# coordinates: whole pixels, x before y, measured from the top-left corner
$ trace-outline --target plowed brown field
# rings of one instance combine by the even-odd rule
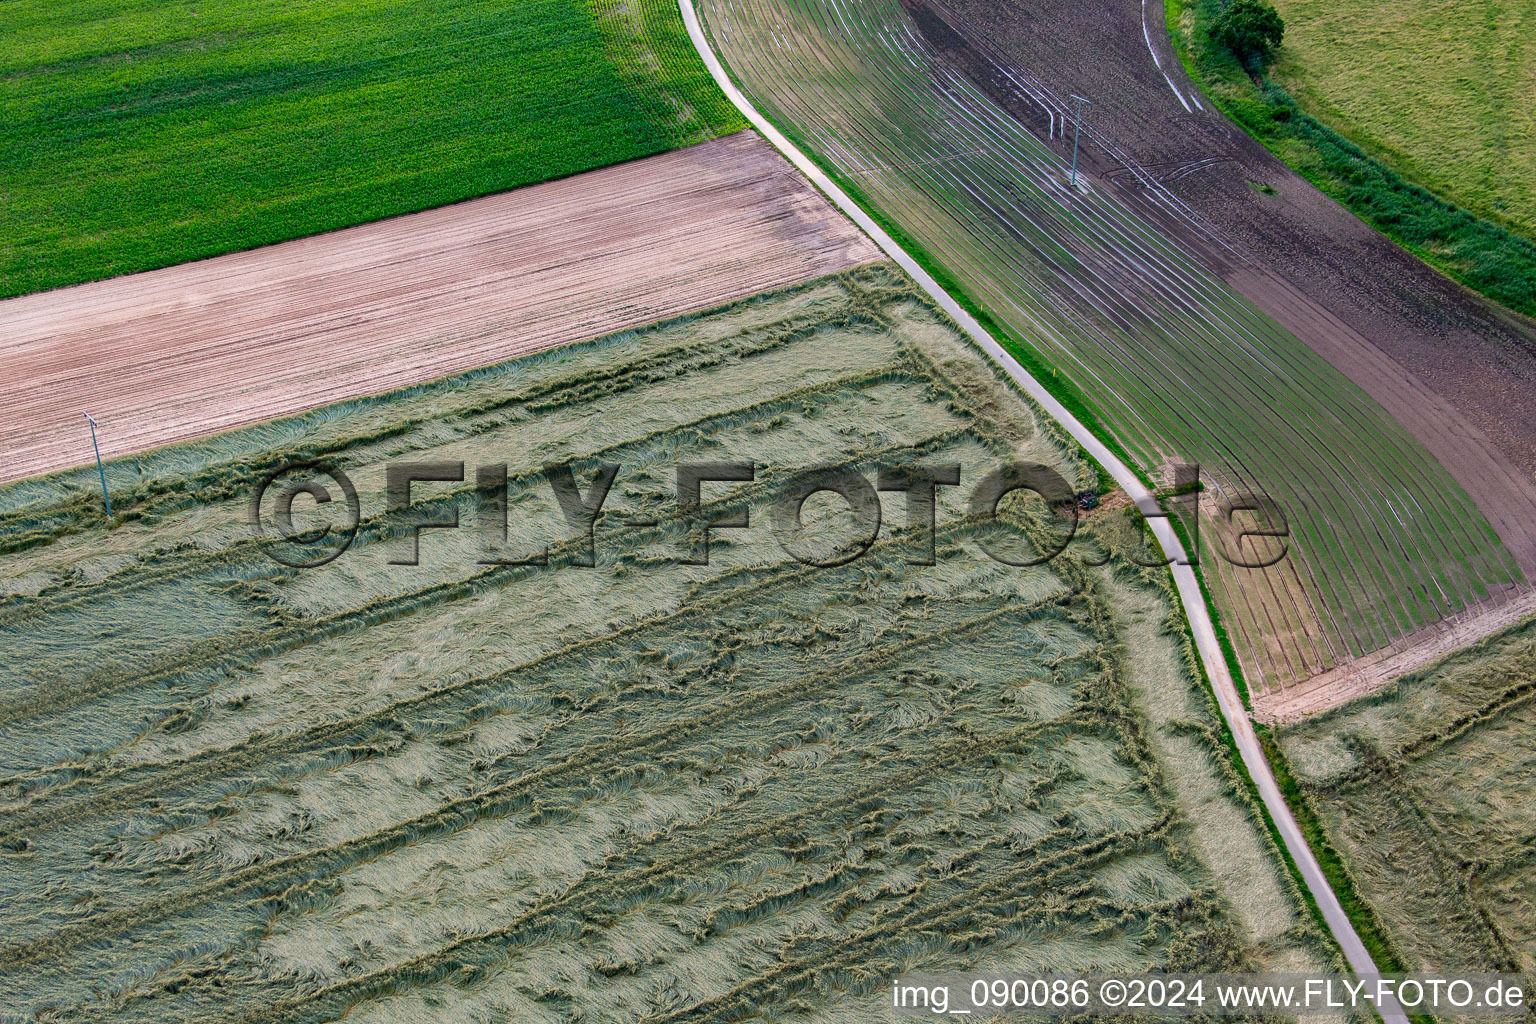
[[[122,455],[362,395],[380,393],[546,348],[678,315],[881,258],[881,253],[762,140],[748,132],[658,156],[426,212],[158,271],[0,302],[0,430],[8,444],[0,480],[16,479],[90,461],[91,449],[81,412],[102,421],[102,455]]]

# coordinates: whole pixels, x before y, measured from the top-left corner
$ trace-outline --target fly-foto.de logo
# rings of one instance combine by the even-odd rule
[[[287,463],[263,476],[249,499],[248,516],[253,533],[273,560],[293,568],[316,568],[334,561],[365,533],[391,565],[419,566],[426,531],[474,529],[480,541],[476,564],[589,567],[598,565],[597,523],[672,529],[676,564],[709,565],[712,537],[720,531],[747,530],[765,512],[772,537],[787,556],[809,566],[832,567],[856,560],[876,544],[886,520],[881,493],[894,496],[909,565],[935,565],[942,491],[964,491],[958,515],[974,527],[969,536],[987,557],[1010,566],[1034,566],[1057,559],[1072,544],[1082,518],[1099,505],[1098,492],[1076,490],[1054,468],[1034,462],[1007,462],[976,473],[965,491],[961,464],[913,462],[878,466],[865,473],[847,466],[815,466],[770,473],[759,463],[731,461],[678,463],[672,469],[667,505],[640,516],[607,505],[624,468],[620,463],[550,464],[518,485],[518,500],[540,485],[558,513],[562,536],[518,550],[510,527],[516,516],[514,490],[505,464],[479,465],[469,472],[464,462],[406,462],[384,466],[382,516],[365,521],[358,491],[346,471],[327,461]],[[1286,557],[1288,532],[1282,513],[1266,495],[1239,494],[1202,503],[1198,466],[1174,466],[1175,486],[1124,510],[1133,516],[1181,523],[1182,565],[1198,561],[1201,519],[1213,519],[1219,527],[1215,550],[1234,567],[1265,568]],[[1041,503],[1053,513],[1040,519],[1021,551],[1017,530],[987,530],[1003,516],[1009,499]],[[838,505],[844,536],[830,548],[807,524],[807,503],[822,494]],[[1167,565],[1174,559],[1146,544],[1122,553],[1141,566]]]

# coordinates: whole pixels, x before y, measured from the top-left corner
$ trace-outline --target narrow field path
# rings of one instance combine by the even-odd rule
[[[0,482],[87,463],[93,456],[82,412],[99,419],[102,455],[110,458],[277,417],[336,401],[389,391],[540,350],[680,315],[880,258],[880,253],[755,134],[746,132],[684,149],[460,204],[190,264],[0,302],[0,431],[8,441]]]
[[[1188,565],[1182,545],[1166,518],[1149,518],[1148,522],[1164,553],[1175,563],[1170,567],[1204,666],[1243,761],[1304,880],[1355,974],[1378,974],[1377,968],[1343,909],[1281,795],[1217,641],[1214,626],[1192,567]],[[678,0],[689,34],[719,85],[753,125],[893,259],[1056,421],[1103,466],[1144,512],[1157,513],[1157,502],[1133,472],[1034,378],[900,246],[814,164],[757,111],[732,82],[705,37],[690,0]],[[1386,1024],[1407,1024],[1407,1016],[1393,1003],[1381,1013]]]

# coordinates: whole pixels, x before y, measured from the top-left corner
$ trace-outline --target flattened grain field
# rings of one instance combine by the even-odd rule
[[[0,302],[0,429],[8,443],[0,480],[12,480],[82,463],[93,457],[80,413],[89,412],[102,422],[103,455],[125,454],[358,396],[381,393],[537,350],[667,318],[879,258],[879,250],[750,131],[654,157],[447,207],[191,264]]]
[[[1530,791],[1536,764],[1536,618],[1399,678],[1392,688],[1276,732],[1301,793],[1371,909],[1397,960],[1410,971],[1496,970],[1531,973],[1536,967],[1536,810]]]
[[[0,487],[0,871],[0,1006],[43,1021],[655,1022],[876,1020],[892,973],[913,969],[1318,968],[1329,955],[1232,769],[1162,574],[1117,557],[1142,540],[1137,523],[1113,512],[1093,516],[1067,554],[1041,567],[1008,566],[981,553],[985,542],[1025,557],[1061,526],[1056,512],[1017,502],[994,521],[969,515],[962,495],[987,468],[1011,458],[1045,463],[1083,487],[1096,473],[886,264],[738,302],[729,309],[549,352],[382,398],[361,400],[147,454],[108,524],[77,472]],[[933,565],[923,565],[899,494],[886,494],[885,525],[864,557],[825,569],[788,558],[765,510],[770,495],[799,467],[829,464],[873,479],[877,466],[917,461],[961,464],[963,486],[941,488]],[[485,565],[482,532],[430,531],[416,567],[387,564],[404,524],[382,512],[386,463],[459,461],[508,465],[506,559],[548,543],[548,565]],[[268,559],[244,522],[248,492],[269,467],[296,457],[330,459],[355,480],[364,517],[355,547],[320,570],[287,569]],[[748,510],[749,529],[716,531],[709,565],[679,564],[688,530],[678,517],[674,468],[683,461],[754,461],[755,480],[706,490],[702,513]],[[584,488],[601,461],[621,466],[594,534],[594,568],[580,568],[541,466],[568,459]],[[824,494],[809,502],[797,542],[828,551],[862,532]],[[481,495],[474,483],[420,488],[414,510],[475,523]]]

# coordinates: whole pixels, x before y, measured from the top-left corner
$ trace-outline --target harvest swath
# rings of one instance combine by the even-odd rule
[[[203,258],[456,202],[679,147],[744,127],[688,44],[676,6],[656,0],[445,0],[433,4],[203,0],[193,3],[20,0],[0,6],[0,90],[6,112],[0,142],[0,296],[15,295]]]
[[[1220,555],[1214,521],[1201,531],[1202,565],[1253,686],[1281,687],[1373,650],[1511,586],[1521,572],[1465,492],[1411,435],[1341,373],[1270,320],[1187,253],[1161,236],[1106,190],[1088,186],[1072,195],[1064,161],[938,56],[895,0],[708,0],[700,5],[715,45],[753,102],[961,291],[1048,385],[1060,369],[1064,397],[1119,442],[1149,479],[1177,461],[1200,464],[1210,499],[1265,493],[1289,522],[1290,554],[1270,570],[1239,569]],[[1011,81],[1054,124],[1070,124],[1069,106],[1022,73]],[[1148,179],[1151,196],[1182,217],[1178,202]]]
[[[911,534],[890,529],[864,558],[823,570],[788,559],[765,527],[767,498],[788,471],[826,462],[862,471],[912,458],[962,463],[969,482],[1007,458],[1043,461],[1085,486],[1095,474],[895,273],[877,266],[689,319],[143,456],[142,485],[119,492],[120,519],[108,530],[78,472],[3,488],[0,731],[0,1004],[54,1020],[173,1021],[621,1021],[871,1019],[893,972],[991,964],[1039,970],[1322,966],[1329,956],[1232,770],[1161,573],[1098,557],[1140,537],[1129,519],[1105,512],[1049,567],[1009,568],[975,550],[981,533],[1026,552],[1058,515],[1020,503],[991,525],[944,492],[934,566],[911,566]],[[549,566],[486,566],[475,530],[426,534],[418,567],[385,564],[402,524],[381,515],[384,463],[510,460],[511,552],[550,542]],[[326,456],[356,480],[365,517],[356,547],[322,570],[282,570],[250,538],[243,510],[252,485],[274,462]],[[706,511],[746,503],[755,526],[715,534],[712,565],[681,566],[673,472],[682,461],[756,460],[758,480],[706,495]],[[583,482],[600,459],[623,465],[596,533],[597,568],[575,568],[539,464],[569,457]],[[429,487],[417,505],[475,520],[474,485]],[[809,542],[830,544],[848,531],[837,505],[809,503]]]

